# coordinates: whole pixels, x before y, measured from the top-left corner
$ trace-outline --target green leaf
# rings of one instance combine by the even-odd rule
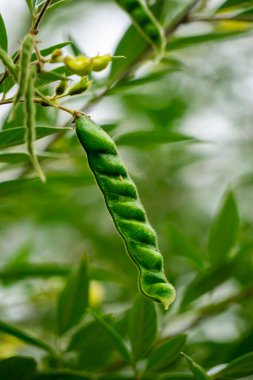
[[[220,6],[218,10],[221,11],[228,10],[232,10],[241,9],[241,8],[249,6],[253,4],[253,1],[251,0],[225,0],[221,6]]]
[[[204,369],[193,361],[190,357],[183,353],[181,354],[186,358],[189,368],[193,374],[194,375],[194,379],[199,380],[211,380],[211,377],[206,373]]]
[[[253,32],[246,30],[248,31],[243,31],[223,32],[219,32],[203,34],[194,36],[180,37],[172,37],[169,41],[166,49],[167,51],[171,51],[181,49],[192,47],[199,44],[211,42],[222,42],[231,39],[238,38],[249,35]]]
[[[54,350],[50,345],[36,337],[33,336],[14,326],[8,324],[2,321],[0,321],[0,330],[1,332],[15,337],[28,344],[39,348],[48,352],[50,355],[54,356],[55,354]]]
[[[53,4],[49,6],[47,10],[53,10],[63,5],[64,5],[69,2],[73,0],[60,0],[58,1],[57,1]]]
[[[157,332],[157,318],[155,306],[153,302],[149,300],[142,296],[138,296],[135,301],[131,309],[129,319],[129,324],[128,333],[130,340],[135,361],[137,361],[142,358],[146,357],[155,339]]]
[[[178,335],[171,338],[167,339],[158,346],[153,350],[148,358],[147,366],[145,371],[161,371],[168,367],[172,363],[178,358],[180,353],[185,345],[186,340],[187,336],[185,335]]]
[[[56,370],[48,370],[38,373],[32,380],[83,380],[92,380],[94,379],[93,375],[82,371],[77,371],[69,369],[58,369]]]
[[[111,67],[110,77],[112,81],[113,81],[119,77],[121,77],[124,72],[129,68],[146,49],[148,45],[144,38],[138,32],[135,27],[131,25],[126,32],[120,41],[113,55],[116,56],[125,56],[126,59],[117,60],[113,60]]]
[[[107,332],[100,322],[94,320],[77,329],[72,336],[70,340],[69,344],[67,348],[67,352],[74,351],[79,352],[79,363],[78,367],[83,368],[87,370],[97,370],[105,366],[114,351],[114,345],[110,335]],[[108,323],[112,321],[110,316],[104,316],[104,320]]]
[[[27,5],[32,15],[33,15],[33,1],[31,0],[26,0]]]
[[[69,34],[68,35],[67,37],[70,42],[71,40],[71,44],[70,47],[74,56],[83,55],[85,55],[81,48],[80,48],[78,44],[72,36],[73,35]]]
[[[0,163],[5,163],[12,164],[16,165],[19,164],[21,165],[30,163],[30,157],[28,153],[24,152],[0,152]],[[53,153],[49,153],[45,152],[46,153],[37,154],[37,156],[39,160],[48,159],[65,159],[69,156],[65,155],[57,154]]]
[[[192,375],[187,373],[175,372],[171,373],[169,373],[164,375],[159,378],[159,380],[177,380],[175,379],[182,380],[192,380],[194,379]]]
[[[0,47],[7,52],[8,50],[8,40],[7,33],[4,21],[2,16],[0,12]]]
[[[193,301],[202,295],[210,291],[212,291],[218,286],[226,281],[232,276],[234,275],[239,268],[241,261],[241,255],[233,258],[232,260],[221,263],[215,266],[212,266],[204,271],[200,273],[193,279],[191,283],[187,285],[185,293],[182,302],[182,307]]]
[[[40,87],[54,82],[60,80],[64,80],[68,81],[72,80],[66,77],[74,74],[70,70],[64,66],[60,66],[62,67],[59,67],[50,71],[44,72],[39,73],[38,78],[36,81],[36,87]]]
[[[225,368],[220,371],[215,375],[215,379],[219,379],[224,377],[228,377],[234,379],[242,378],[248,376],[253,375],[253,352],[250,352],[246,354],[237,358],[229,363]]]
[[[0,131],[0,149],[6,148],[22,144],[25,142],[25,138],[26,128],[24,127],[15,127],[17,128],[7,129],[3,131]],[[49,127],[36,127],[36,139],[40,139],[47,136],[51,135],[55,133],[71,130],[71,128]]]
[[[174,132],[166,131],[151,131],[139,131],[127,133],[119,136],[115,138],[115,142],[119,145],[129,146],[133,146],[141,148],[147,146],[158,144],[164,144],[185,141],[198,141],[193,138],[189,136]]]
[[[124,341],[117,331],[105,321],[105,319],[94,311],[95,310],[90,309],[90,314],[100,323],[111,338],[114,345],[117,350],[128,363],[132,362],[131,361],[131,356],[128,349],[125,344]]]
[[[200,253],[197,248],[196,249],[188,239],[180,230],[176,225],[170,224],[169,227],[169,237],[171,246],[171,250],[175,255],[179,255],[185,257],[186,257],[193,262],[194,266],[198,268],[199,269],[203,268],[203,259]]]
[[[71,41],[64,41],[64,42],[56,44],[44,49],[40,50],[41,55],[46,56],[50,55],[54,50],[59,49],[60,49],[67,46],[71,44]],[[36,54],[33,54],[32,57],[32,61],[35,61],[37,58]]]
[[[225,196],[219,209],[216,215],[210,231],[209,238],[208,247],[209,251],[210,259],[212,263],[217,263],[222,261],[226,258],[233,247],[236,241],[239,223],[239,219],[237,207],[235,199],[233,194],[230,190]]]
[[[57,312],[57,326],[59,335],[63,334],[72,327],[76,325],[80,320],[86,310],[88,303],[89,281],[88,276],[88,272],[86,259],[83,258],[77,267],[73,269],[72,273],[68,276],[67,282],[60,296],[58,301]]]
[[[14,356],[0,361],[0,376],[2,380],[31,380],[35,377],[33,377],[36,373],[36,369],[37,365],[34,359],[33,358],[17,356]]]

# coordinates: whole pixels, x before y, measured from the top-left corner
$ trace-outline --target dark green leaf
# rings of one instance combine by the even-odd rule
[[[171,245],[171,250],[175,255],[179,255],[185,257],[186,257],[191,260],[198,269],[199,269],[203,268],[203,264],[204,260],[201,256],[201,254],[196,247],[192,245],[191,241],[188,240],[179,229],[179,228],[172,224],[170,224],[169,227],[169,237]]]
[[[219,7],[219,11],[222,10],[222,11],[230,9],[241,9],[241,8],[249,6],[253,4],[253,1],[251,0],[225,0],[222,5]]]
[[[36,87],[40,87],[59,80],[68,80],[66,81],[72,80],[66,77],[73,74],[72,73],[69,69],[64,66],[60,66],[62,67],[59,67],[50,71],[44,72],[39,73],[38,78],[36,81]]]
[[[137,361],[142,358],[146,357],[153,343],[156,336],[157,330],[157,318],[155,306],[153,302],[149,300],[142,296],[138,296],[135,301],[131,309],[129,319],[129,326],[128,333],[130,340],[135,360]]]
[[[77,267],[72,271],[62,292],[59,297],[57,311],[57,324],[59,336],[63,334],[72,327],[79,322],[85,311],[88,305],[88,299],[89,283],[88,276],[87,263],[85,259],[82,259]]]
[[[110,77],[113,82],[117,78],[122,76],[122,75],[133,63],[137,61],[138,56],[144,52],[148,46],[147,42],[145,40],[136,29],[134,26],[130,26],[120,41],[114,53],[115,56],[121,56],[121,55],[126,57],[126,59],[113,60],[111,68]]]
[[[216,378],[218,379],[224,377],[228,377],[234,379],[242,378],[248,376],[253,375],[253,352],[251,352],[237,358],[228,364],[225,368],[220,371],[215,376],[215,380]]]
[[[20,164],[21,165],[26,164],[30,162],[30,157],[28,153],[24,152],[0,152],[0,163],[16,164]],[[37,156],[40,160],[47,159],[65,159],[69,156],[65,155],[50,153],[43,153],[41,154],[37,154]]]
[[[18,127],[16,128],[8,129],[0,132],[0,147],[1,149],[22,144],[25,142],[25,138],[26,128],[24,127]],[[53,134],[59,132],[68,131],[66,130],[71,130],[71,128],[67,128],[45,127],[36,127],[36,139],[39,139]]]
[[[54,355],[54,351],[52,347],[45,342],[36,337],[33,336],[14,326],[8,324],[4,322],[0,321],[0,330],[1,332],[15,337],[28,344],[39,348],[48,352],[49,353]]]
[[[83,380],[92,380],[94,379],[93,375],[82,371],[76,371],[68,369],[59,369],[57,370],[49,370],[38,373],[32,380]]]
[[[2,16],[0,12],[0,47],[7,52],[8,50],[8,40],[7,33],[4,21]]]
[[[194,379],[192,375],[187,373],[175,372],[171,373],[169,373],[164,375],[159,378],[159,380],[177,380],[175,379],[182,380],[192,380]]]
[[[106,321],[103,317],[94,311],[95,310],[90,309],[90,312],[93,317],[101,324],[112,340],[112,343],[113,341],[115,347],[122,356],[128,363],[131,362],[131,357],[127,347],[126,346],[123,339],[122,338],[116,330],[109,324]]]
[[[180,353],[185,345],[186,339],[186,335],[178,335],[168,339],[163,342],[153,350],[148,358],[147,366],[146,371],[161,371],[170,366],[170,364],[174,362],[178,357]]]
[[[0,376],[1,380],[29,380],[33,379],[36,372],[36,368],[37,366],[35,361],[33,358],[17,356],[14,356],[0,361]]]
[[[206,373],[204,369],[193,361],[190,357],[183,353],[181,354],[186,358],[189,368],[193,374],[194,375],[194,379],[199,380],[211,380],[211,377]]]
[[[51,54],[54,50],[59,49],[60,49],[71,44],[71,41],[64,41],[66,42],[59,43],[51,46],[47,48],[40,50],[40,54],[45,57]],[[34,53],[32,56],[32,61],[38,60],[37,59],[37,55]]]
[[[212,225],[210,232],[208,245],[211,263],[217,263],[222,261],[226,258],[233,247],[236,241],[239,223],[239,219],[236,202],[233,194],[230,190],[225,196],[220,207]]]
[[[114,345],[111,338],[99,321],[94,320],[76,330],[72,337],[71,337],[67,351],[75,351],[79,353],[79,363],[78,367],[83,368],[89,370],[96,370],[104,366],[108,361],[114,351]],[[105,320],[108,324],[111,320],[110,316],[104,316]]]
[[[134,146],[141,148],[147,146],[158,144],[164,144],[185,141],[196,141],[195,139],[189,136],[178,133],[166,131],[137,131],[135,132],[127,133],[119,136],[115,138],[117,145]]]

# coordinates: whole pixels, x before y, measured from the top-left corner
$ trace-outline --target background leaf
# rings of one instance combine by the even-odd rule
[[[4,21],[2,16],[0,12],[0,47],[7,52],[8,50],[8,40],[7,33]]]
[[[157,319],[156,310],[153,302],[149,300],[142,296],[136,297],[136,299],[131,309],[129,317],[129,327],[128,332],[135,360],[137,361],[142,358],[146,356],[150,350],[153,343],[156,337],[157,331]]]
[[[73,269],[72,273],[70,274],[65,286],[62,292],[59,297],[57,311],[57,327],[59,335],[63,334],[72,327],[79,322],[85,311],[88,305],[88,298],[89,284],[87,264],[86,259],[83,258],[77,267]]]
[[[230,190],[226,195],[220,208],[216,215],[210,231],[208,246],[211,262],[216,263],[225,260],[235,243],[237,236],[238,229],[239,223],[239,219],[236,202],[233,194]]]
[[[0,360],[0,371],[1,379],[6,380],[4,379],[15,380],[20,380],[21,378],[24,380],[29,380],[33,379],[36,372],[36,368],[37,366],[35,360],[32,358],[26,357],[15,356],[2,360]]]
[[[167,339],[164,341],[152,351],[148,358],[146,370],[149,371],[159,371],[163,370],[168,367],[178,358],[185,344],[186,340],[186,335],[178,335]]]

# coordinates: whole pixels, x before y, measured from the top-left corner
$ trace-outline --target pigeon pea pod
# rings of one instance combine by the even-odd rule
[[[120,158],[113,140],[96,124],[86,116],[82,115],[75,118],[76,132],[77,136],[87,155],[89,165],[95,177],[97,183],[103,194],[107,208],[111,215],[116,228],[124,241],[127,251],[139,270],[139,286],[142,293],[153,300],[162,303],[166,310],[175,298],[175,289],[167,280],[163,268],[163,259],[158,247],[156,235],[148,220],[144,209],[139,198],[137,190]]]

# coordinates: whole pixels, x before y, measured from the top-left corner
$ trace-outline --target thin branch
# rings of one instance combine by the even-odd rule
[[[38,32],[38,28],[41,22],[43,17],[47,10],[47,9],[52,1],[53,0],[47,0],[44,4],[40,12],[36,18],[35,17],[35,21],[33,27],[32,32],[36,34]]]

